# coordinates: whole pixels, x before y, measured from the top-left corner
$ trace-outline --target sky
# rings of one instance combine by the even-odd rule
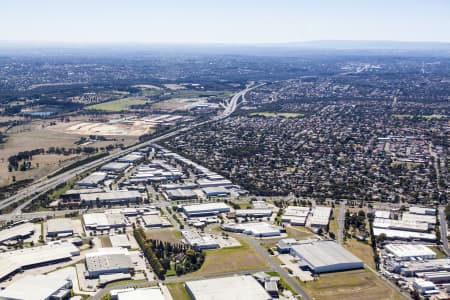
[[[281,43],[324,40],[373,40],[396,41],[427,41],[450,42],[450,0],[238,0],[32,0],[0,0],[0,41],[19,41],[101,43],[115,42],[124,43],[224,43],[228,44]]]

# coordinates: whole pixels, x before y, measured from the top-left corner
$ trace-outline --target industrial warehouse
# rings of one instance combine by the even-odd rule
[[[334,272],[363,268],[364,264],[362,261],[334,241],[305,241],[291,246],[291,254],[299,259],[299,263],[300,267],[308,269],[317,274],[321,273]]]
[[[258,281],[251,276],[233,276],[231,277],[227,277],[194,281],[189,281],[185,283],[186,289],[193,300],[227,300],[234,299],[257,300],[270,300],[272,298],[258,282]]]
[[[221,213],[229,213],[231,208],[224,203],[220,202],[212,202],[210,203],[199,204],[191,205],[186,205],[182,206],[182,209],[185,215],[190,218],[193,217],[208,216],[217,215]]]

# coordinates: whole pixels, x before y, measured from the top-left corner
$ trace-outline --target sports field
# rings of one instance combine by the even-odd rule
[[[110,101],[97,104],[88,106],[84,109],[93,110],[97,110],[115,112],[125,111],[129,109],[131,106],[136,105],[142,105],[146,103],[148,101],[141,99],[136,98],[128,97],[130,98],[126,98]]]

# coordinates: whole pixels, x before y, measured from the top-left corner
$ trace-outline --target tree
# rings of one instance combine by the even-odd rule
[[[379,244],[383,243],[387,238],[386,234],[382,233],[376,237],[376,242]]]

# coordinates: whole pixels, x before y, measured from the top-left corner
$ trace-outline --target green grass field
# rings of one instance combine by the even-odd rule
[[[381,299],[386,300],[398,300],[406,298],[387,283],[369,270],[362,269],[353,271],[339,272],[335,273],[321,274],[318,280],[312,281],[306,283],[299,281],[300,285],[313,297],[317,300],[377,300]]]
[[[91,105],[85,108],[85,109],[92,110],[109,111],[114,112],[118,112],[127,110],[133,105],[142,105],[148,102],[142,99],[130,98],[122,98],[124,99],[120,99],[101,103],[93,105]]]
[[[373,268],[375,268],[375,264],[373,255],[373,251],[369,243],[370,242],[362,242],[355,239],[347,239],[345,242],[344,247],[360,259],[367,265]]]
[[[191,298],[186,290],[184,286],[184,283],[169,283],[168,282],[167,287],[174,300],[191,300]]]
[[[206,258],[202,267],[197,271],[191,274],[193,276],[201,276],[233,272],[257,270],[261,270],[269,268],[269,264],[264,259],[256,250],[243,239],[237,238],[241,244],[241,246],[235,247],[216,249],[218,250],[205,250]]]
[[[159,240],[166,242],[173,243],[180,243],[182,240],[182,236],[180,231],[175,229],[159,229],[155,230],[146,230],[145,233],[148,239]]]
[[[283,117],[287,118],[296,117],[303,117],[304,115],[305,114],[297,113],[288,113],[266,112],[254,112],[249,114],[252,116],[256,116],[273,117]]]

